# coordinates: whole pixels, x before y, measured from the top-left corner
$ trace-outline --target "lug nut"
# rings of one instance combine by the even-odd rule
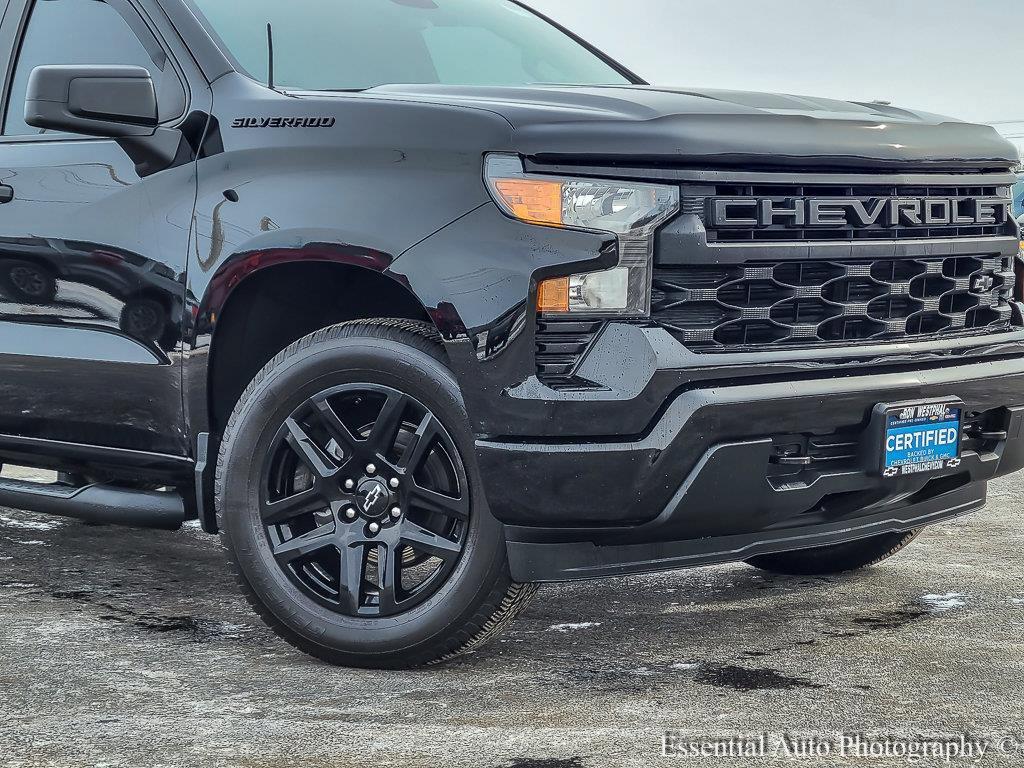
[[[396,519],[400,518],[402,513],[400,507],[396,506],[392,508],[390,513],[392,517]]]
[[[354,508],[350,508],[345,511],[345,517],[349,520],[354,520],[357,516],[357,512]]]
[[[355,488],[355,484],[354,480],[350,479],[346,479],[344,483],[345,490],[352,490]]]
[[[369,475],[374,475],[377,470],[375,464],[369,463],[366,468],[366,473]]]
[[[392,478],[389,482],[389,486],[393,489],[398,489],[400,482],[398,478]]]
[[[380,525],[375,522],[371,522],[368,527],[370,534],[376,535],[380,530]]]

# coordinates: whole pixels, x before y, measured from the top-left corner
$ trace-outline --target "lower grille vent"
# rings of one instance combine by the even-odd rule
[[[575,374],[579,364],[603,325],[602,321],[587,321],[539,316],[536,337],[536,358],[538,378],[546,385],[557,390],[585,389],[594,387],[591,383],[579,378]]]

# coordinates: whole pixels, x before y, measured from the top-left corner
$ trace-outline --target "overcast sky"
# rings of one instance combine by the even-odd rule
[[[538,9],[577,32],[652,83],[656,84],[774,91],[860,100],[883,99],[895,104],[977,121],[1024,120],[1024,15],[1024,0],[528,0]],[[1018,72],[1015,88],[1010,76]]]

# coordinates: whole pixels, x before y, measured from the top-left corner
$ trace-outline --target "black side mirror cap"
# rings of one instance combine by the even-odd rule
[[[80,65],[48,65],[35,68],[29,77],[25,108],[25,121],[29,126],[95,137],[120,138],[153,136],[158,126],[158,110],[155,89],[150,73],[143,67],[129,66]]]

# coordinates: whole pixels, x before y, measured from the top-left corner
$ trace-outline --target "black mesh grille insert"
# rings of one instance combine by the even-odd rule
[[[984,256],[934,258],[837,261],[800,261],[750,262],[740,265],[655,267],[651,317],[692,349],[715,351],[754,346],[783,346],[859,342],[994,333],[1011,328],[1011,302],[1015,280],[1011,258]]]

